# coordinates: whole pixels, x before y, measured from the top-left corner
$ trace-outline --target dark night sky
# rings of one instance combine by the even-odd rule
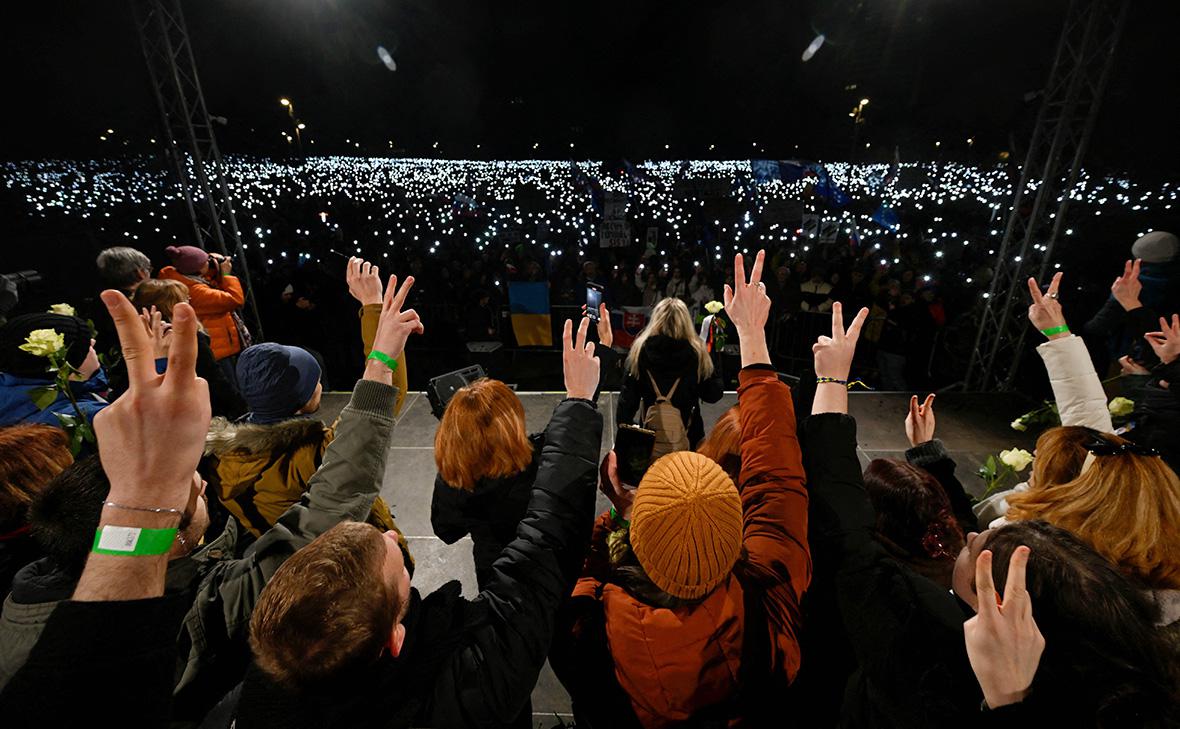
[[[860,158],[885,159],[897,143],[906,159],[935,157],[934,140],[944,140],[940,155],[967,155],[966,137],[979,140],[970,154],[982,160],[1007,147],[1010,130],[1023,142],[1037,110],[1021,96],[1043,86],[1062,21],[1065,0],[730,0],[696,3],[613,0],[579,3],[532,0],[192,0],[183,2],[211,114],[226,116],[230,125],[219,132],[223,148],[232,152],[284,152],[289,121],[276,99],[292,97],[318,152],[340,151],[344,139],[361,140],[365,153],[389,153],[389,142],[411,153],[429,153],[437,140],[444,156],[569,157],[571,140],[579,157],[749,157],[757,141],[769,156],[847,157],[851,144],[850,107],[863,95],[871,98],[861,139],[874,145]],[[4,55],[6,130],[0,137],[0,156],[11,159],[143,151],[157,131],[157,116],[127,4],[118,0],[90,3],[47,1],[10,7],[0,33]],[[1180,2],[1135,2],[1090,156],[1091,164],[1171,175],[1161,162],[1180,153],[1174,130],[1180,109],[1174,79]],[[829,40],[808,64],[799,56],[818,30]],[[398,65],[391,73],[377,59],[376,45],[388,47]],[[117,130],[113,140],[98,140],[107,127]]]

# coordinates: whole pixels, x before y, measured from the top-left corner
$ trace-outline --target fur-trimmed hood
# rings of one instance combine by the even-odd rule
[[[220,458],[228,455],[261,454],[294,451],[309,445],[317,445],[330,438],[330,428],[321,421],[314,418],[295,418],[268,425],[245,423],[233,423],[219,417],[212,420],[206,441],[205,454]]]

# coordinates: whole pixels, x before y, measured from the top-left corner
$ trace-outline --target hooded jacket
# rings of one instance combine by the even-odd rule
[[[71,598],[81,574],[59,566],[53,558],[42,558],[28,565],[16,574],[12,587],[12,591],[3,603],[3,611],[0,615],[0,691],[26,661],[58,604]],[[243,549],[254,540],[248,538],[239,542],[237,525],[230,519],[223,534],[194,553],[169,561],[165,584],[166,593],[187,598],[190,603],[202,579],[218,561],[242,556],[237,548]]]
[[[0,617],[0,691],[4,688],[15,673],[24,663],[58,602],[71,598],[79,576],[60,568],[51,560],[43,558],[27,565],[15,574],[12,584],[12,590],[5,599]]]
[[[221,417],[212,421],[206,443],[206,477],[212,490],[245,530],[256,537],[274,524],[284,512],[303,497],[313,476],[322,464],[325,453],[334,436],[333,429],[315,418],[294,418],[270,425],[231,423]],[[366,521],[383,530],[397,530],[404,549],[408,551],[386,503],[378,496]]]
[[[54,384],[49,380],[40,378],[26,378],[0,372],[0,426],[24,423],[37,423],[60,427],[56,414],[74,416],[75,412],[69,398],[61,393],[45,410],[40,410],[30,397],[30,391]],[[107,392],[109,385],[104,371],[100,368],[91,378],[83,382],[72,381],[70,386],[81,411],[88,421],[92,422],[95,414],[108,405],[103,395]]]
[[[610,513],[596,521],[589,560],[564,612],[551,661],[573,698],[576,716],[591,725],[661,727],[706,719],[759,726],[775,717],[777,701],[800,667],[798,605],[811,580],[811,562],[807,542],[807,496],[790,391],[770,368],[748,367],[740,372],[742,466],[739,489],[743,508],[743,552],[731,575],[701,601],[670,609],[649,605],[632,595],[611,575],[606,538],[614,528]]]
[[[680,382],[670,401],[678,409],[687,428],[690,448],[694,448],[704,438],[704,426],[699,407],[699,402],[716,403],[723,396],[723,384],[718,371],[703,380],[698,379],[698,358],[696,352],[688,341],[663,335],[653,335],[646,340],[638,356],[639,378],[626,371],[618,405],[617,423],[632,423],[638,411],[641,422],[649,407],[655,403],[656,395],[648,378],[650,372],[662,392],[666,395],[678,378]]]
[[[232,314],[243,306],[245,300],[242,287],[237,277],[230,275],[223,275],[213,279],[184,275],[172,266],[166,266],[158,273],[158,278],[178,281],[188,286],[190,301],[198,318],[210,336],[210,345],[217,360],[238,354],[242,349],[237,327]]]

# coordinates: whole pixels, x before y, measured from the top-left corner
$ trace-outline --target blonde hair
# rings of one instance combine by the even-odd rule
[[[533,449],[526,432],[524,408],[516,394],[502,382],[484,377],[458,390],[447,405],[435,439],[434,452],[439,476],[450,486],[471,492],[480,479],[505,477],[524,471],[532,461]]]
[[[179,303],[190,303],[189,287],[181,282],[173,279],[155,279],[149,278],[139,284],[132,295],[131,300],[137,310],[154,306],[162,315],[164,321],[171,322],[175,305]],[[199,321],[198,326],[199,331],[206,331]]]
[[[684,302],[677,298],[666,298],[661,300],[654,306],[651,319],[647,325],[634,340],[627,361],[627,368],[632,376],[638,378],[640,374],[639,361],[641,352],[649,337],[655,335],[661,335],[688,341],[698,356],[698,379],[705,379],[713,373],[713,364],[704,342],[694,329],[691,317]]]
[[[1036,482],[1025,492],[1009,496],[1008,520],[1042,520],[1071,532],[1128,574],[1138,578],[1152,588],[1180,589],[1180,480],[1161,458],[1128,454],[1097,457],[1090,467],[1075,478],[1064,483]],[[1117,436],[1103,433],[1102,438],[1115,443],[1127,442]]]

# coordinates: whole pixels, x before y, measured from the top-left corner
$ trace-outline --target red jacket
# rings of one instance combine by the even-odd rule
[[[215,280],[204,278],[198,279],[179,273],[173,266],[166,266],[159,272],[158,278],[175,280],[185,284],[189,290],[190,301],[198,318],[210,337],[210,345],[217,360],[237,354],[241,351],[240,337],[231,313],[244,305],[243,289],[236,276],[224,275]]]
[[[612,528],[610,514],[603,514],[596,523],[587,566],[572,596],[600,601],[616,681],[629,698],[631,706],[643,727],[661,727],[683,721],[735,697],[739,687],[748,688],[739,673],[748,630],[767,631],[755,637],[768,648],[766,671],[772,687],[785,689],[799,669],[799,603],[811,580],[811,561],[807,543],[808,498],[789,388],[769,369],[744,369],[740,374],[742,453],[740,488],[744,519],[743,553],[730,576],[699,604],[673,610],[648,606],[606,579],[606,538]],[[589,644],[576,634],[585,627],[574,623],[570,666],[596,666],[592,657],[580,662],[576,654]],[[746,592],[761,593],[759,625],[746,625]],[[722,710],[731,724],[741,724],[741,707]],[[777,694],[749,698],[773,703]],[[585,687],[596,682],[592,677],[578,677]]]

